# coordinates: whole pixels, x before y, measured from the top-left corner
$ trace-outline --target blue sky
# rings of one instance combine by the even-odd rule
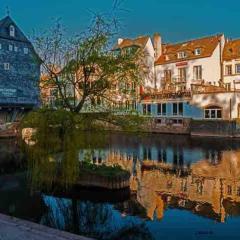
[[[224,33],[231,38],[240,38],[240,29],[239,25],[240,11],[240,0],[123,0],[120,7],[128,11],[121,11],[118,17],[121,19],[122,27],[119,35],[126,37],[132,37],[147,34],[151,35],[155,32],[159,32],[162,36],[165,42],[176,42],[218,33]],[[4,17],[6,10],[6,6],[9,6],[11,15],[27,35],[31,34],[33,29],[38,31],[46,29],[51,25],[52,19],[61,18],[63,23],[67,28],[70,33],[76,33],[82,31],[88,24],[91,17],[90,11],[98,12],[102,13],[109,12],[113,5],[114,0],[0,0],[0,16]]]

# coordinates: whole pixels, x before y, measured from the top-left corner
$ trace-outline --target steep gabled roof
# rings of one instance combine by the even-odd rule
[[[236,40],[231,40],[227,42],[226,42],[223,53],[223,60],[225,61],[229,61],[235,59],[240,59],[240,39],[234,39]]]
[[[14,22],[10,16],[8,16],[0,20],[0,38],[2,38],[12,40],[19,41],[23,42],[30,43],[30,42],[20,29],[18,27],[15,22]],[[10,36],[9,33],[9,29],[10,25],[13,25],[15,28],[15,37]]]
[[[179,62],[185,60],[189,60],[201,58],[209,57],[212,55],[223,35],[216,35],[214,36],[206,37],[192,40],[181,43],[173,44],[163,44],[162,47],[163,54],[156,60],[155,64],[158,65],[176,62]],[[178,53],[180,52],[184,52],[188,55],[184,58],[180,59],[178,57]],[[195,55],[194,51],[195,51],[198,47],[201,51],[199,55]]]
[[[145,47],[150,37],[148,36],[141,36],[134,39],[123,39],[120,44],[118,44],[114,47],[115,51],[116,49],[120,49],[134,46],[141,47]]]

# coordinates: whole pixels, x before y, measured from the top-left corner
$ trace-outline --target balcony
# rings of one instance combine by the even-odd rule
[[[163,90],[161,91],[160,91],[152,93],[147,93],[141,96],[141,100],[168,100],[183,99],[181,98],[187,99],[191,99],[192,95],[191,91],[185,91],[187,90],[182,91],[170,90]]]
[[[181,77],[180,76],[172,78],[172,83],[176,85],[182,84],[186,84],[187,80],[186,77]]]

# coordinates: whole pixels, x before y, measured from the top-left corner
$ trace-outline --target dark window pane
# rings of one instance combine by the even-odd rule
[[[209,119],[210,117],[210,111],[209,110],[205,110],[205,118]]]
[[[162,115],[166,115],[166,103],[165,103],[163,104],[162,105]]]
[[[159,104],[157,105],[158,109],[158,115],[162,115],[162,113],[161,104]]]
[[[217,118],[222,118],[222,111],[221,110],[217,110]]]
[[[151,104],[147,105],[147,113],[150,114],[151,114],[151,105],[149,105]]]
[[[216,118],[216,110],[211,110],[211,118]]]
[[[143,114],[146,114],[146,104],[141,105],[143,106]]]
[[[177,103],[173,103],[173,115],[177,115]]]
[[[183,103],[179,103],[179,115],[183,115]]]

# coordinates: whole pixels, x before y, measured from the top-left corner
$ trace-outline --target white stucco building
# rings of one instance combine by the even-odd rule
[[[222,54],[225,42],[224,35],[215,35],[217,36],[206,37],[185,42],[181,43],[173,44],[163,44],[158,47],[162,48],[160,57],[156,60],[155,64],[156,78],[156,85],[158,90],[162,89],[180,91],[191,90],[191,84],[203,84],[219,86],[222,76],[222,71],[221,62]]]
[[[235,39],[237,40],[227,40],[224,48],[223,57],[223,64],[224,78],[224,82],[227,89],[228,90],[240,90],[240,39]]]

